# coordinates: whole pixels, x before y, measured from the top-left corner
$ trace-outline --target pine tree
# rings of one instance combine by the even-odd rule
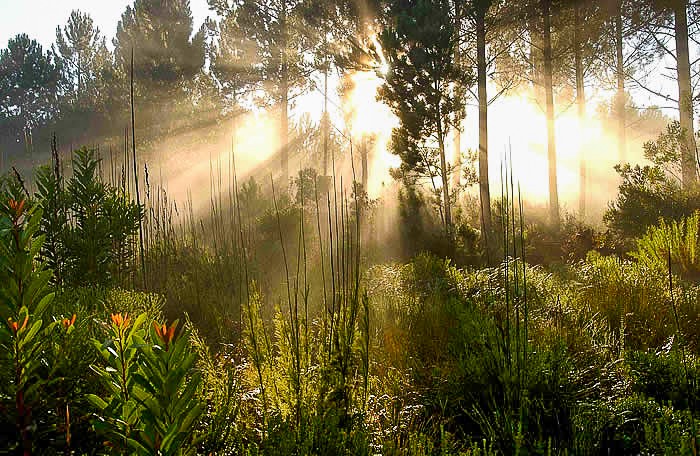
[[[135,0],[133,6],[127,6],[118,24],[114,43],[116,64],[123,75],[129,75],[132,51],[134,56],[134,74],[137,97],[142,103],[141,113],[149,107],[154,121],[161,121],[179,105],[184,106],[184,116],[191,104],[187,94],[187,87],[192,84],[196,76],[203,68],[205,55],[205,30],[203,26],[192,38],[193,20],[188,0]],[[129,78],[124,77],[122,81],[126,82]]]
[[[109,62],[111,57],[107,48],[105,38],[101,36],[100,30],[95,26],[92,17],[77,10],[73,10],[66,24],[62,29],[59,25],[56,30],[56,42],[54,50],[57,62],[61,64],[62,74],[62,85],[65,93],[72,94],[76,102],[80,97],[95,96],[96,81],[99,77],[101,69]]]
[[[488,113],[489,105],[502,95],[506,93],[519,82],[518,72],[513,68],[511,54],[517,33],[513,33],[519,28],[514,24],[516,7],[513,3],[501,0],[472,0],[465,8],[464,14],[467,30],[465,34],[467,51],[464,56],[476,68],[477,80],[477,90],[476,94],[479,110],[478,120],[479,144],[478,162],[479,166],[479,188],[482,236],[487,247],[490,243],[489,238],[492,231],[489,172]],[[487,83],[490,79],[498,89],[490,95],[487,91]]]
[[[698,164],[695,140],[694,113],[695,95],[693,90],[695,74],[690,69],[695,62],[690,62],[690,45],[691,41],[697,44],[697,38],[692,37],[700,24],[698,16],[700,8],[697,3],[686,0],[640,0],[635,2],[630,2],[630,15],[645,46],[645,63],[649,63],[651,59],[666,55],[677,61],[674,69],[664,76],[676,79],[678,88],[677,98],[659,92],[638,79],[633,79],[637,85],[653,94],[677,104],[681,129],[683,136],[680,146],[681,161],[683,165],[682,174],[683,187],[687,189],[696,185],[698,180]]]
[[[19,143],[31,149],[33,131],[50,120],[55,113],[57,91],[60,78],[60,69],[50,52],[44,53],[42,46],[35,40],[31,39],[25,34],[21,34],[9,40],[7,48],[0,50],[0,136],[4,143],[0,148],[11,147]],[[0,163],[0,169],[5,164]]]
[[[449,88],[454,84],[468,86],[473,82],[470,72],[455,63],[453,58],[459,35],[455,29],[454,12],[447,0],[436,1],[418,0],[410,3],[399,1],[390,3],[389,11],[394,20],[382,33],[381,40],[390,65],[385,84],[380,88],[380,98],[387,102],[399,119],[401,124],[392,134],[392,151],[401,157],[402,162],[399,172],[404,181],[411,185],[427,180],[433,188],[440,202],[439,207],[445,230],[449,234],[451,230],[450,167],[447,162],[445,148],[448,131],[464,117],[464,100],[455,96]],[[441,186],[437,187],[436,178]]]
[[[580,179],[579,196],[579,217],[585,217],[587,208],[588,178],[588,166],[584,145],[587,140],[585,127],[588,116],[586,106],[587,102],[586,83],[592,76],[601,72],[605,68],[601,61],[601,55],[609,51],[610,45],[605,34],[605,25],[606,15],[600,1],[594,0],[587,2],[576,0],[564,1],[562,15],[567,16],[570,20],[563,24],[563,34],[566,41],[564,48],[568,49],[567,56],[563,63],[567,83],[572,84],[575,91],[575,100],[579,129],[578,133],[579,175]]]
[[[114,84],[118,79],[111,52],[107,48],[105,40],[89,15],[73,10],[65,26],[56,28],[56,42],[52,47],[52,51],[61,69],[61,77],[58,104],[59,114],[51,126],[52,130],[60,132],[62,141],[77,143],[88,142],[101,135],[114,133],[113,128],[117,114],[122,110],[124,105],[119,93],[119,84]]]
[[[303,0],[244,0],[233,2],[214,0],[209,5],[220,9],[220,15],[224,17],[222,31],[227,35],[222,37],[223,42],[235,42],[235,47],[242,46],[229,75],[242,78],[246,85],[246,90],[263,95],[257,99],[263,105],[272,106],[277,110],[279,117],[279,152],[282,188],[287,190],[289,175],[289,117],[290,101],[307,81],[309,69],[303,56],[311,50],[308,30],[305,23],[305,9]]]

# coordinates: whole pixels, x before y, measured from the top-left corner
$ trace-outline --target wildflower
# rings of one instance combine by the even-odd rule
[[[9,207],[16,216],[16,217],[20,217],[23,213],[24,212],[25,200],[23,200],[17,201],[13,199],[9,199],[8,204]]]
[[[122,315],[120,312],[116,314],[111,314],[111,320],[113,324],[117,327],[120,333],[127,329],[130,324],[130,319],[127,314]]]
[[[163,343],[165,346],[165,350],[167,351],[174,338],[175,331],[178,324],[177,320],[168,327],[166,323],[161,325],[154,321],[153,324],[156,333],[158,337]]]
[[[25,200],[18,201],[13,199],[9,199],[8,204],[14,223],[17,224],[24,213],[26,208],[25,207]]]
[[[14,335],[17,335],[19,331],[21,331],[25,329],[27,325],[28,319],[28,315],[25,315],[25,319],[20,327],[19,322],[15,321],[11,318],[8,318],[8,322],[11,329],[13,331]]]
[[[62,320],[62,324],[66,330],[67,330],[74,325],[76,318],[76,314],[73,314],[71,319],[66,318]]]
[[[123,337],[126,333],[126,329],[128,328],[131,323],[131,319],[129,318],[129,314],[123,314],[118,313],[111,315],[112,325],[116,327],[118,334],[119,332],[119,337]]]

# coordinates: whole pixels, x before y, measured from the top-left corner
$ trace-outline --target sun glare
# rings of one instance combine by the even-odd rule
[[[390,168],[400,166],[400,159],[395,155],[390,153],[388,150],[392,129],[398,126],[398,120],[389,107],[377,99],[377,91],[384,81],[373,71],[361,71],[350,74],[350,88],[343,103],[349,131],[354,141],[368,140],[370,145],[369,156],[369,176],[367,192],[373,198],[380,196],[382,185],[390,179],[389,174]]]
[[[526,95],[503,98],[489,108],[489,138],[490,180],[495,185],[500,185],[501,164],[506,155],[511,157],[515,178],[520,182],[523,193],[532,202],[538,204],[547,204],[549,197],[549,169],[547,151],[547,135],[545,113]],[[597,119],[588,118],[581,126],[574,109],[558,114],[555,123],[555,135],[557,158],[557,176],[559,196],[562,202],[571,205],[578,196],[580,180],[580,158],[582,152],[590,164],[599,165],[602,161],[607,167],[614,158],[604,156],[609,149],[610,140]],[[465,132],[466,142],[473,144],[478,133],[473,127]],[[468,117],[464,124],[475,124],[469,120],[475,117]]]
[[[379,72],[383,75],[387,75],[390,69],[388,62],[384,54],[383,49],[380,43],[377,38],[376,34],[372,34],[370,40],[375,49],[379,59],[378,68]]]

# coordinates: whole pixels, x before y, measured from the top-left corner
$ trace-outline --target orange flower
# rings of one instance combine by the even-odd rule
[[[70,328],[70,327],[74,325],[76,318],[76,314],[73,314],[71,319],[66,318],[62,320],[62,324],[66,330]]]
[[[13,199],[9,199],[8,204],[14,224],[19,225],[22,217],[25,211],[25,200],[17,201]]]
[[[124,330],[128,327],[130,323],[130,319],[127,314],[122,315],[121,313],[116,313],[118,314],[111,314],[111,320],[114,325],[120,330]]]
[[[19,331],[21,331],[25,329],[27,325],[28,319],[28,315],[25,315],[25,319],[20,327],[19,322],[15,321],[11,318],[8,318],[8,322],[10,327],[15,335],[17,335]]]
[[[154,321],[153,325],[157,335],[162,342],[165,346],[165,350],[167,351],[174,338],[176,328],[178,324],[177,320],[168,327],[166,323],[161,325]]]
[[[9,207],[12,211],[16,218],[19,218],[24,212],[25,200],[17,201],[13,199],[9,199],[8,204]]]

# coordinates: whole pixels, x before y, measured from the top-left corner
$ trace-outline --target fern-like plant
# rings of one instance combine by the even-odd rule
[[[668,268],[669,254],[672,269],[682,277],[688,279],[695,279],[700,278],[700,254],[698,256],[700,239],[700,210],[690,216],[677,221],[668,222],[661,220],[657,226],[650,227],[644,236],[636,241],[637,249],[630,254],[641,263],[648,266],[664,270]]]

